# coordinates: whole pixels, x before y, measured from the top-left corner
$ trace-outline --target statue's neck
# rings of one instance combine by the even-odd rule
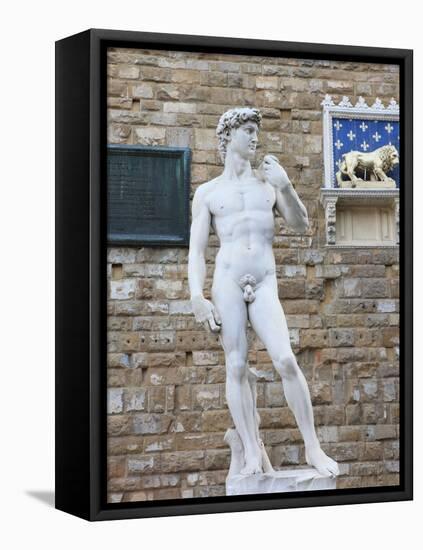
[[[228,150],[225,159],[225,165],[223,175],[228,179],[241,181],[249,178],[253,175],[251,165],[249,160],[241,157],[238,153]]]

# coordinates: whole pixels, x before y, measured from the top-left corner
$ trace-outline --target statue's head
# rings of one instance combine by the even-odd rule
[[[225,162],[225,159],[228,145],[234,134],[239,128],[244,127],[247,129],[250,125],[257,132],[261,125],[261,113],[257,108],[244,107],[242,108],[235,108],[227,111],[221,116],[216,130],[216,134],[219,140],[219,144],[218,147],[222,161]],[[255,150],[255,145],[253,152],[251,149],[250,153],[254,154]]]
[[[391,145],[387,145],[380,148],[380,154],[382,161],[385,166],[385,168],[389,170],[395,168],[399,163],[399,155],[397,150],[395,146]]]

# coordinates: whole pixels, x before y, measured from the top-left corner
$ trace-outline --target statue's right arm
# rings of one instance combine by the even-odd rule
[[[205,253],[207,248],[211,219],[211,215],[207,201],[207,186],[203,185],[198,188],[194,195],[192,209],[192,220],[190,238],[190,243],[188,261],[188,278],[193,312],[198,322],[203,322],[207,321],[210,328],[213,332],[219,332],[221,323],[219,316],[212,303],[204,298],[203,291],[206,274],[206,268]]]
[[[190,238],[190,243],[188,261],[188,277],[191,295],[191,299],[203,295],[203,290],[206,273],[205,253],[207,248],[211,219],[211,215],[206,200],[206,191],[202,186],[197,189],[194,195],[192,206],[192,220]]]

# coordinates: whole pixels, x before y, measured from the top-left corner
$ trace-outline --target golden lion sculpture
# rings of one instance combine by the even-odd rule
[[[397,149],[392,145],[385,145],[371,152],[366,153],[358,151],[352,151],[343,155],[336,177],[339,187],[368,187],[373,185],[395,187],[395,182],[387,176],[387,172],[391,171],[399,162],[399,157]],[[350,179],[344,179],[343,176],[347,176]]]

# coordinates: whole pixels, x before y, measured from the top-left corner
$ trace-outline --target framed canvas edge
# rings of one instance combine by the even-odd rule
[[[99,520],[257,510],[409,500],[413,498],[412,445],[412,261],[412,74],[413,54],[411,50],[280,42],[259,40],[173,35],[92,29],[81,34],[89,37],[89,120],[89,138],[90,158],[88,166],[85,158],[86,177],[83,182],[89,187],[89,231],[77,239],[89,252],[89,267],[86,273],[89,291],[89,332],[86,336],[89,349],[89,359],[79,367],[79,376],[88,368],[89,380],[85,395],[88,399],[85,415],[88,423],[89,438],[80,443],[77,462],[88,477],[88,494],[81,495],[81,511],[59,503],[56,507],[89,520]],[[401,190],[401,229],[400,264],[402,268],[400,322],[401,353],[400,364],[402,382],[400,389],[401,425],[400,450],[401,482],[398,487],[335,490],[330,494],[309,493],[305,496],[292,494],[282,497],[273,495],[265,499],[250,497],[205,498],[193,503],[182,499],[175,502],[121,504],[117,507],[105,502],[105,451],[106,447],[105,424],[106,396],[101,366],[105,364],[105,347],[101,326],[106,314],[106,287],[104,274],[106,265],[106,244],[102,230],[105,224],[105,194],[100,186],[104,181],[106,134],[106,107],[101,76],[105,70],[104,48],[123,43],[132,47],[185,48],[215,48],[223,53],[223,50],[256,52],[260,56],[265,51],[274,55],[295,54],[299,57],[359,59],[363,62],[375,61],[375,56],[383,63],[396,63],[400,65],[401,120],[405,139],[401,145],[404,184]],[[56,378],[61,376],[62,368],[66,369],[66,360],[59,366],[56,358]],[[57,263],[56,276],[66,277],[62,266]],[[64,344],[66,338],[59,335],[57,339],[58,346]],[[56,186],[60,185],[60,176],[56,174]],[[69,322],[78,322],[77,318],[71,318]],[[63,227],[61,231],[71,231]]]

